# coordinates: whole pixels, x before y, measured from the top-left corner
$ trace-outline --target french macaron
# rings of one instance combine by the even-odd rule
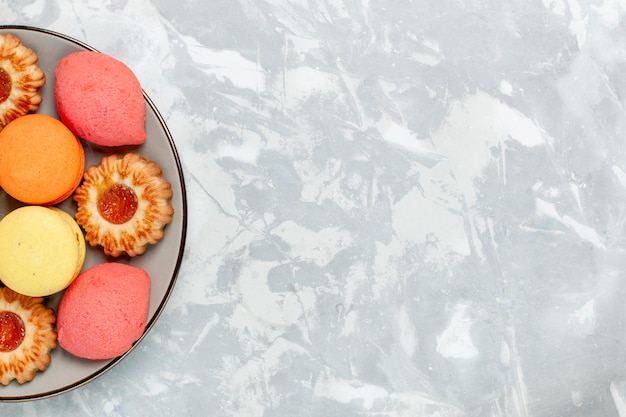
[[[77,135],[87,141],[106,147],[141,144],[146,140],[145,121],[146,111],[142,89],[136,76],[130,68],[121,61],[106,54],[93,51],[79,51],[67,55],[60,60],[55,71],[54,99],[60,119]]]
[[[146,328],[149,304],[150,278],[147,272],[142,268],[121,263],[109,262],[96,265],[82,272],[63,294],[57,311],[57,328],[59,344],[68,352],[81,358],[97,360],[114,358],[126,353],[141,336]]]
[[[86,254],[86,245],[82,231],[71,215],[56,207],[34,206],[26,205],[13,210],[0,220],[0,281],[14,291],[27,296],[36,297],[52,295],[65,289],[73,282],[82,269]]]
[[[28,114],[13,120],[0,131],[0,185],[4,191],[17,200],[32,205],[54,205],[68,198],[80,184],[85,168],[85,156],[83,147],[79,139],[60,120],[44,114]]]

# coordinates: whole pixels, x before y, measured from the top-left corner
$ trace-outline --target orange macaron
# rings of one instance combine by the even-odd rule
[[[24,203],[34,205],[53,205],[61,202],[69,197],[79,185],[84,173],[85,163],[84,149],[79,139],[60,121],[50,116],[42,114],[28,114],[12,121],[0,131],[0,186],[7,194]]]

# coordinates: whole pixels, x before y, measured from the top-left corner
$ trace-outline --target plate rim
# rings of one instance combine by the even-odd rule
[[[0,402],[24,402],[43,399],[64,394],[87,384],[103,375],[117,365],[125,358],[138,346],[151,330],[163,312],[171,296],[179,275],[186,247],[187,227],[187,195],[183,168],[179,154],[171,133],[161,114],[152,100],[142,87],[143,98],[154,114],[166,136],[175,161],[181,193],[182,211],[181,216],[181,234],[178,253],[171,278],[164,296],[159,303],[153,315],[147,323],[144,331],[138,340],[133,344],[129,350],[86,377],[59,388],[35,394],[20,396],[0,396]],[[88,44],[65,34],[44,28],[26,25],[0,24],[0,30],[19,30],[37,32],[59,38],[91,51],[101,52]]]

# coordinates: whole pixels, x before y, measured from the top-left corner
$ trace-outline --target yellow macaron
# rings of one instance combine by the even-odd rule
[[[33,206],[23,206],[12,211],[0,220],[0,280],[4,285],[21,294],[34,297],[54,294],[69,286],[82,269],[86,254],[86,245],[81,229],[70,215],[55,207]]]

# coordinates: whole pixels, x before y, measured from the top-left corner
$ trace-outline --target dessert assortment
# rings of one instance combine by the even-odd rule
[[[46,84],[46,75],[38,66],[38,55],[13,34],[0,35],[0,188],[11,201],[9,213],[0,218],[0,384],[27,383],[51,364],[53,349],[62,349],[78,358],[89,360],[113,359],[126,353],[145,331],[150,297],[150,276],[144,269],[131,265],[132,261],[161,240],[173,218],[172,189],[158,164],[142,155],[142,144],[150,140],[144,127],[146,111],[142,90],[136,77],[127,66],[114,58],[98,52],[88,51],[71,53],[60,60],[55,70],[54,102],[59,118],[37,113],[42,100],[40,89]],[[86,167],[84,146],[100,146],[105,154],[100,164]],[[107,260],[83,271],[88,245],[102,251]],[[76,212],[69,213],[56,206],[67,200],[75,202]],[[52,296],[61,297],[56,310],[45,303]]]

